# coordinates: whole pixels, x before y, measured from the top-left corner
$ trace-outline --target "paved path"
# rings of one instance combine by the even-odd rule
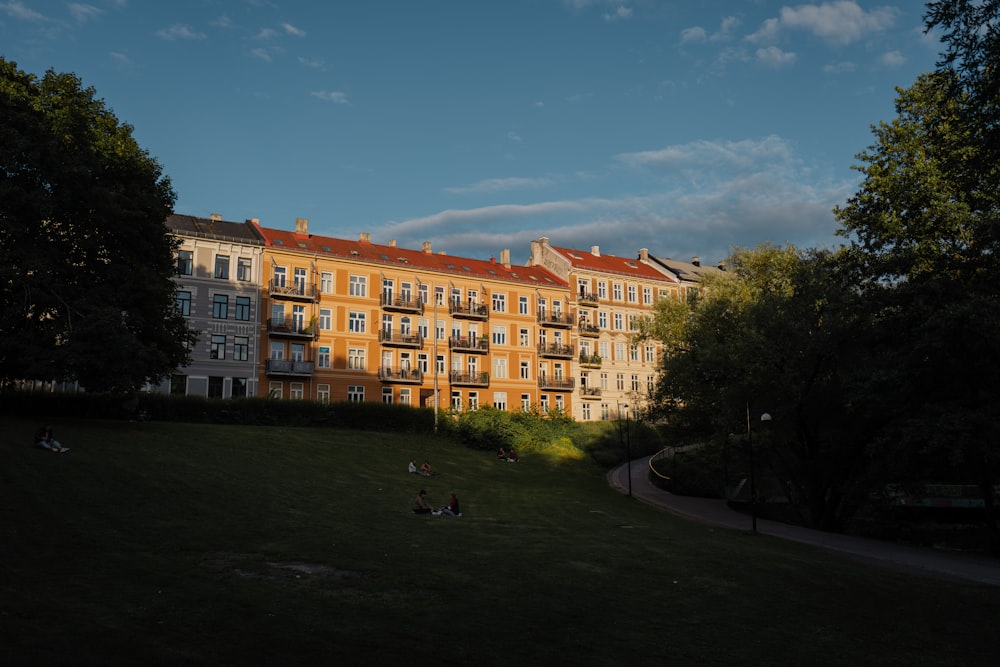
[[[842,553],[851,557],[931,576],[940,576],[996,586],[1000,586],[1000,561],[958,553],[908,547],[881,541],[825,532],[758,518],[757,525],[759,533],[799,542]],[[637,499],[686,518],[723,527],[747,531],[751,530],[751,517],[731,509],[722,499],[708,499],[674,495],[655,486],[649,479],[649,457],[631,461],[632,495]],[[623,493],[628,493],[629,465],[624,464],[607,473],[610,485]]]

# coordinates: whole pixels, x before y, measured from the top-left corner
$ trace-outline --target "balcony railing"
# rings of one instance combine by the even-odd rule
[[[578,359],[581,366],[589,368],[600,368],[603,360],[599,354],[589,355],[591,354],[581,354]]]
[[[423,314],[424,310],[424,303],[422,299],[405,299],[398,297],[392,297],[386,294],[382,294],[380,298],[380,305],[383,310],[416,314]]]
[[[407,368],[379,367],[378,372],[378,380],[385,382],[420,384],[423,380],[423,374],[419,369]]]
[[[423,346],[423,336],[417,333],[402,333],[379,330],[379,341],[382,345],[389,346],[398,347],[419,348]]]
[[[284,376],[309,377],[314,374],[315,361],[298,361],[288,360],[266,359],[265,370],[266,374],[270,376]]]
[[[457,318],[477,320],[484,321],[489,319],[489,307],[485,304],[478,304],[470,302],[464,303],[458,300],[451,300],[449,303],[449,314]]]
[[[269,336],[296,338],[303,338],[314,340],[318,337],[317,327],[311,323],[307,325],[306,323],[298,320],[285,318],[271,318],[267,320],[267,332]]]
[[[591,337],[599,337],[601,330],[599,326],[585,322],[580,322],[578,326],[578,333],[580,336]]]
[[[551,312],[539,310],[537,319],[539,324],[543,326],[562,328],[571,328],[576,321],[572,313]]]
[[[581,305],[586,305],[595,306],[599,304],[599,297],[595,294],[587,292],[580,292],[577,296],[577,303]]]
[[[271,297],[277,298],[315,301],[318,295],[315,285],[298,282],[294,282],[287,284],[272,279],[269,283],[268,292]]]
[[[574,346],[565,344],[555,343],[548,344],[540,343],[537,349],[539,355],[544,357],[553,358],[572,358],[574,355]]]
[[[601,398],[601,389],[593,387],[580,387],[580,398],[585,399],[592,400]]]
[[[543,390],[562,391],[572,391],[575,387],[575,378],[558,378],[560,377],[550,378],[544,375],[538,379],[538,387]]]
[[[449,337],[449,349],[460,352],[485,353],[489,351],[489,338],[484,336],[478,337],[453,337]]]
[[[490,377],[488,372],[467,373],[459,371],[451,371],[449,374],[449,380],[450,384],[455,385],[483,387],[487,387],[489,384]]]

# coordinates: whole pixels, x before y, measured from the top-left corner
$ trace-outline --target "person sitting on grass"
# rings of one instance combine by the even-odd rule
[[[442,508],[435,514],[442,514],[450,516],[461,516],[459,502],[455,493],[451,493],[450,496],[448,505]]]
[[[50,450],[56,453],[64,453],[70,451],[69,448],[63,447],[59,442],[54,439],[52,425],[45,425],[36,433],[34,442],[35,446]]]
[[[501,460],[506,460],[507,456],[505,449],[501,446],[498,451],[497,454],[497,458]]]
[[[427,499],[425,490],[421,489],[415,499],[415,505],[412,511],[417,514],[425,514],[432,513],[432,508]]]
[[[518,462],[518,456],[514,448],[512,446],[507,454],[507,462],[514,462],[514,463]]]
[[[408,472],[411,474],[418,474],[418,470],[415,459],[413,459],[408,465]]]
[[[429,462],[425,460],[420,467],[420,474],[424,476],[431,476],[433,473]]]

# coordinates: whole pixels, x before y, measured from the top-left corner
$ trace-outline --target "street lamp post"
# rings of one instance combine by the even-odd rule
[[[750,494],[750,506],[752,522],[752,533],[757,534],[757,521],[755,475],[754,452],[752,440],[752,433],[750,415],[749,403],[747,403],[746,410],[749,460]],[[760,418],[762,422],[771,421],[771,416],[767,413],[763,413]]]
[[[628,486],[628,496],[632,497],[632,481],[631,464],[630,441],[628,418],[628,404],[618,404],[619,422],[618,421],[619,430],[620,443],[626,447],[627,466]],[[621,416],[623,409],[625,416],[625,434],[623,442],[621,423]]]

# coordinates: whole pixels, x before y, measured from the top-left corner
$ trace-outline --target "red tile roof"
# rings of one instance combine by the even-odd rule
[[[567,288],[568,283],[542,267],[511,266],[507,268],[501,263],[493,259],[487,261],[409,249],[388,245],[381,245],[362,240],[352,241],[336,238],[266,228],[256,225],[267,247],[386,265],[397,269],[404,266],[441,273],[476,278],[520,282],[542,287]]]
[[[549,246],[554,250],[567,259],[575,269],[586,270],[630,276],[647,280],[661,280],[669,282],[674,282],[671,278],[655,268],[636,259],[603,254],[596,255],[589,251],[579,250],[554,246]]]

